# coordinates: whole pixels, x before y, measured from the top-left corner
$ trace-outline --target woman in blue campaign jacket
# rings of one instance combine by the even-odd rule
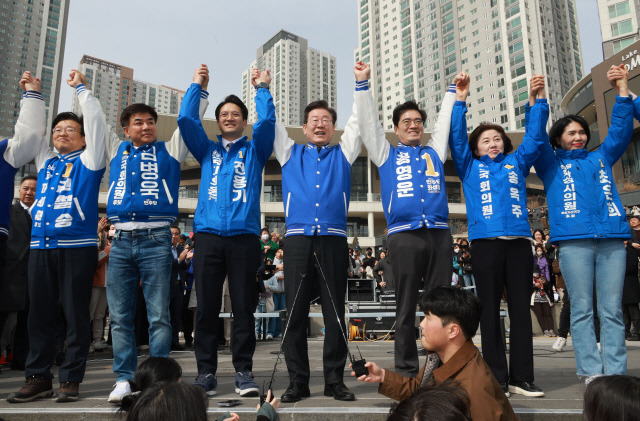
[[[469,91],[469,78],[466,74],[456,88],[457,101],[452,112],[450,138],[450,149],[457,172],[463,184],[467,210],[469,237],[471,241],[471,256],[478,297],[483,301],[483,311],[481,315],[482,345],[484,357],[505,393],[518,393],[528,396],[543,396],[544,392],[534,384],[532,335],[532,327],[529,309],[533,261],[530,238],[531,234],[526,204],[526,178],[539,153],[540,145],[546,142],[546,125],[550,109],[544,96],[544,76],[534,75],[530,84],[530,102],[535,103],[531,110],[531,123],[527,129],[522,143],[512,155],[513,147],[503,128],[494,124],[484,123],[479,126],[467,137],[465,101]],[[511,325],[510,347],[510,363],[508,368],[500,326],[500,298],[505,287]]]
[[[569,115],[558,120],[549,131],[550,144],[543,145],[540,155],[534,166],[544,185],[548,201],[551,241],[559,246],[560,267],[571,298],[571,330],[576,357],[577,375],[589,378],[598,375],[626,374],[626,353],[621,303],[626,257],[622,238],[630,238],[630,231],[613,178],[612,167],[625,151],[632,136],[634,107],[639,108],[638,100],[633,100],[627,86],[627,69],[613,66],[606,75],[618,95],[612,111],[611,122],[606,139],[597,151],[588,152],[586,148],[590,135],[588,123],[579,116]],[[601,351],[597,347],[593,317],[594,281],[597,298],[597,310],[601,325],[600,335]]]

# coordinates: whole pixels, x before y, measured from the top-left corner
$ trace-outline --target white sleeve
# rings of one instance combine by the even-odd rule
[[[352,107],[352,113],[347,122],[343,134],[339,143],[342,151],[346,158],[350,165],[356,160],[362,148],[362,139],[359,132],[357,109],[354,97],[354,103]]]
[[[371,91],[368,89],[355,92],[355,104],[358,110],[358,124],[361,138],[372,162],[379,167],[386,161],[389,155],[390,145],[387,139],[383,128],[378,120],[375,105]]]
[[[86,145],[85,150],[81,153],[80,158],[82,162],[89,170],[96,171],[105,168],[105,149],[106,121],[100,103],[83,84],[76,86],[76,91],[83,116],[83,121]]]
[[[46,126],[46,122],[45,103],[40,93],[33,91],[28,91],[24,96],[21,102],[20,112],[16,123],[14,136],[9,140],[8,145],[4,153],[4,160],[15,168],[19,168],[30,162],[36,155],[39,150],[42,143],[46,144],[45,134]]]
[[[120,145],[121,139],[117,136],[116,132],[112,126],[108,125],[107,124],[105,132],[105,150],[107,161],[110,162],[115,156]]]
[[[290,139],[284,125],[279,121],[276,114],[275,138],[274,143],[274,153],[276,158],[282,167],[284,166],[291,156],[291,152],[294,144],[294,140]]]
[[[182,163],[188,154],[188,149],[185,143],[178,127],[177,127],[170,140],[166,143],[166,147],[169,154],[180,163]],[[199,106],[199,115],[201,122],[209,105],[208,96],[208,92],[202,90]]]
[[[445,94],[431,138],[427,144],[435,150],[443,163],[446,161],[448,152],[449,135],[451,124],[451,115],[456,98],[455,93],[448,91]]]

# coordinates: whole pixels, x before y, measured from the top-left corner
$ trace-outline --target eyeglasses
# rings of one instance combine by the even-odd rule
[[[54,135],[58,135],[62,134],[63,131],[67,133],[67,134],[71,134],[79,132],[79,130],[73,127],[69,126],[64,128],[61,128],[57,127],[52,130],[52,132]]]
[[[405,119],[401,121],[401,123],[402,125],[407,128],[414,124],[417,126],[423,126],[423,120],[421,119]]]
[[[308,124],[311,126],[316,126],[320,124],[321,123],[324,125],[328,125],[333,123],[332,119],[327,118],[319,119],[316,118],[308,120]]]
[[[226,112],[222,112],[219,114],[220,118],[228,118],[230,117],[234,119],[237,119],[241,117],[241,113],[237,112],[230,112],[232,113]]]

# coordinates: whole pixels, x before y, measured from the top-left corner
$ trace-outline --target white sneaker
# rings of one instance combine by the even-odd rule
[[[558,352],[561,352],[566,344],[567,340],[567,339],[562,337],[558,337],[554,344],[552,345],[552,349]]]
[[[131,389],[129,381],[125,380],[122,380],[115,383],[113,391],[109,394],[108,402],[115,403],[120,403],[124,397],[131,394]]]
[[[90,344],[89,350],[88,352],[89,354],[93,354],[95,351],[95,349],[93,345],[94,344]]]
[[[271,334],[267,334],[266,339],[266,340],[270,341],[273,340],[273,335]]]

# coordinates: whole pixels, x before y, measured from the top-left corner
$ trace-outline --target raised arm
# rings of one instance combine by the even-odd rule
[[[356,88],[354,96],[354,103],[356,110],[358,128],[362,142],[367,150],[371,161],[378,167],[382,165],[388,158],[390,149],[390,145],[386,138],[385,132],[377,117],[374,99],[369,89],[369,82],[371,70],[369,65],[362,62],[357,62],[354,68],[356,80]]]
[[[181,134],[179,126],[174,132],[170,140],[166,144],[167,150],[171,156],[179,162],[183,162],[187,155],[188,149]],[[209,71],[206,65],[203,64],[197,69],[194,75],[195,80],[196,74],[200,75],[201,85],[201,92],[199,104],[199,119],[201,121],[208,106],[209,105],[207,88],[209,80]]]
[[[515,153],[523,173],[528,174],[530,168],[547,145],[550,147],[548,137],[546,130],[549,114],[549,106],[546,99],[545,90],[545,83],[543,75],[534,74],[530,81],[530,104],[533,99],[533,106],[530,107],[526,115],[525,134],[523,141],[517,149]]]
[[[616,101],[612,111],[611,123],[606,137],[601,147],[602,152],[608,161],[609,165],[614,165],[626,150],[633,134],[633,123],[634,105],[628,89],[628,72],[625,66],[621,64],[620,66],[612,66],[607,73],[607,77],[612,87],[617,92]]]
[[[458,74],[454,79],[456,95],[456,101],[451,112],[450,130],[449,137],[449,144],[456,171],[460,179],[464,181],[473,162],[473,156],[468,143],[466,116],[467,109],[466,106],[466,100],[468,96],[470,83],[470,79],[467,73],[463,71]]]
[[[80,107],[82,111],[86,145],[85,150],[81,153],[80,158],[84,165],[90,170],[95,171],[105,168],[105,146],[106,124],[105,117],[99,102],[87,88],[87,80],[84,74],[74,68],[70,73],[67,83],[76,90]]]
[[[284,166],[289,159],[291,155],[291,151],[295,142],[289,138],[285,127],[282,122],[278,120],[276,115],[275,137],[274,144],[274,153],[276,158],[282,167]]]
[[[271,77],[268,70],[262,71],[253,68],[251,80],[252,84],[257,91],[255,97],[256,109],[258,116],[258,121],[253,125],[252,144],[256,151],[259,158],[263,164],[267,162],[273,151],[274,147],[276,118],[275,109],[272,96],[269,90],[269,85],[271,81]]]
[[[430,139],[427,145],[433,148],[438,154],[443,164],[447,160],[449,133],[451,125],[452,110],[456,99],[454,84],[458,81],[454,78],[454,82],[449,88],[445,95],[441,105],[440,111]]]
[[[210,141],[203,127],[199,112],[200,99],[202,95],[202,86],[205,81],[205,73],[208,75],[208,68],[205,72],[206,67],[203,63],[194,73],[193,82],[187,91],[184,97],[179,111],[178,124],[179,130],[188,149],[200,164],[205,159],[210,145]]]
[[[23,91],[23,98],[21,102],[20,114],[16,123],[14,136],[9,142],[3,156],[6,162],[15,168],[19,168],[26,164],[36,157],[36,155],[43,145],[49,150],[44,137],[46,129],[46,121],[45,104],[40,91],[40,79],[32,76],[30,72],[24,72],[20,81],[20,85]]]

